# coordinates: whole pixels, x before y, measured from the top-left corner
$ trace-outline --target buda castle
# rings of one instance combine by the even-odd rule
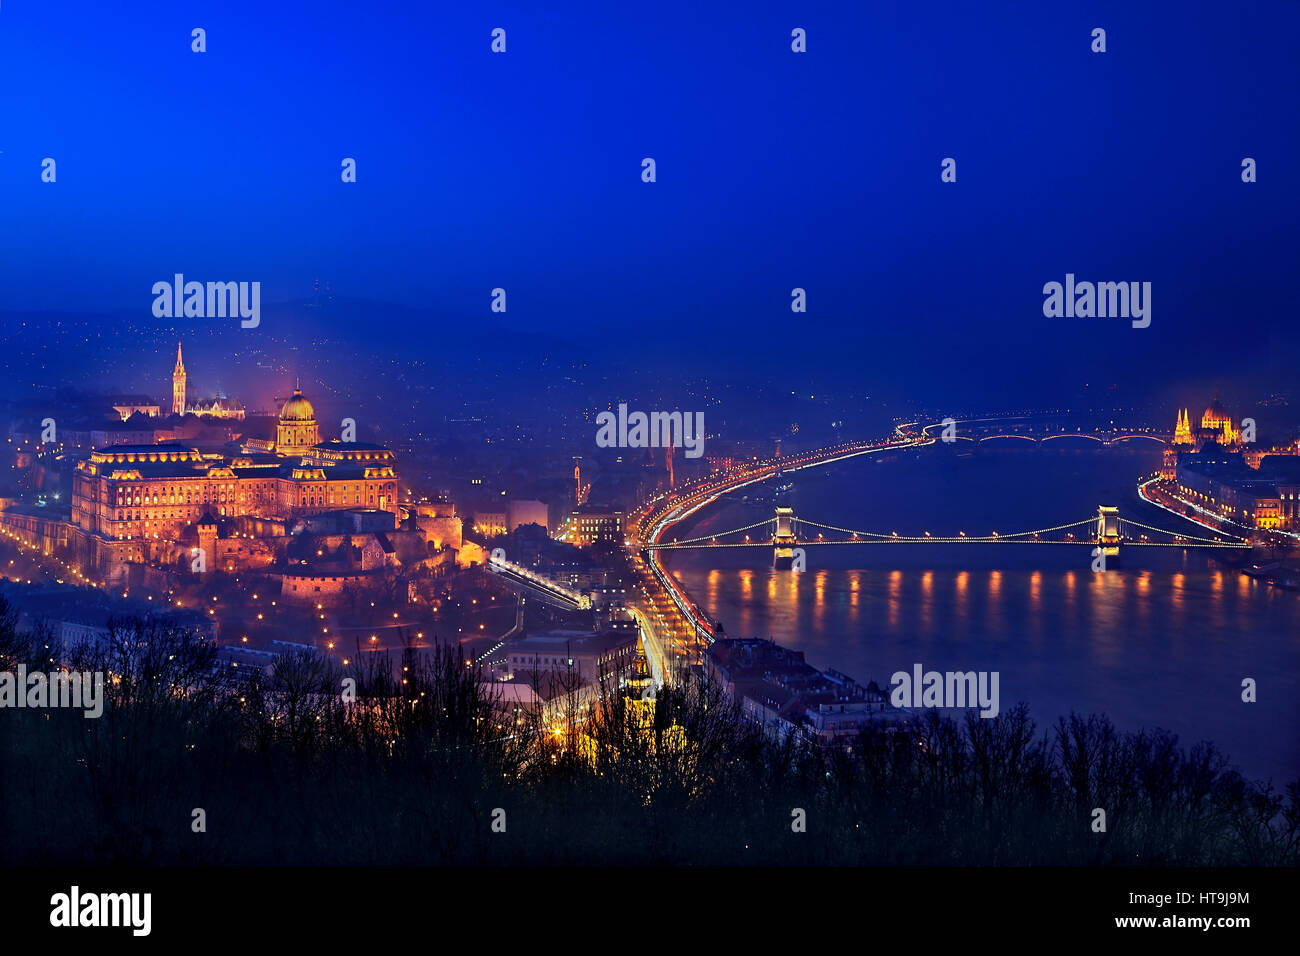
[[[273,438],[242,437],[214,448],[171,439],[154,444],[116,445],[96,449],[74,467],[70,525],[73,535],[85,539],[79,548],[90,563],[104,568],[159,559],[159,545],[188,541],[200,522],[218,522],[243,538],[283,536],[296,520],[333,511],[391,512],[387,524],[391,527],[400,511],[394,457],[390,449],[374,444],[321,439],[314,408],[298,384],[281,408]],[[173,411],[185,406],[183,370],[178,349],[177,372],[173,378]]]

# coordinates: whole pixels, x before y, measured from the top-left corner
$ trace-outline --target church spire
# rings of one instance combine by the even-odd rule
[[[185,412],[186,388],[186,376],[181,353],[181,344],[178,340],[177,357],[173,373],[173,388],[172,413],[183,416]]]

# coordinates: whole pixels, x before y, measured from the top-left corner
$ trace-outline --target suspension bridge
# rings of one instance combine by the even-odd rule
[[[1043,528],[1005,533],[995,531],[985,535],[936,535],[926,532],[921,535],[902,535],[898,533],[846,528],[795,516],[792,508],[778,507],[773,517],[748,525],[693,538],[648,544],[642,549],[648,552],[685,549],[726,548],[773,548],[775,569],[791,569],[795,560],[795,549],[808,546],[892,544],[999,544],[1082,545],[1099,549],[1109,559],[1118,559],[1120,547],[1157,547],[1236,550],[1249,550],[1250,543],[1241,539],[1182,534],[1120,517],[1118,507],[1100,505],[1096,514],[1070,523]]]

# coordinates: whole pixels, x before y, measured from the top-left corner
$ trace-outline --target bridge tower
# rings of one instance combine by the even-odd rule
[[[797,542],[793,529],[794,514],[791,507],[777,507],[775,533],[773,538],[774,552],[773,568],[777,570],[788,570],[792,569],[795,546]]]
[[[1120,526],[1119,509],[1115,506],[1099,506],[1096,533],[1096,543],[1101,550],[1107,569],[1118,568],[1120,563],[1120,545],[1122,538]]]

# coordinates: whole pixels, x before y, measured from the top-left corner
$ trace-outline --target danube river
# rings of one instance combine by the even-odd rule
[[[1282,783],[1300,776],[1300,592],[1281,591],[1246,577],[1207,553],[1168,548],[1127,549],[1119,572],[1092,573],[1090,547],[1002,544],[877,545],[806,547],[806,572],[772,571],[770,548],[665,552],[665,563],[710,615],[721,620],[729,636],[765,636],[805,652],[808,662],[887,687],[891,674],[922,663],[927,671],[999,671],[1002,710],[1025,700],[1041,729],[1069,711],[1107,714],[1121,730],[1162,727],[1177,734],[1183,745],[1212,740],[1246,776]],[[781,498],[799,517],[847,528],[908,534],[1005,533],[1065,524],[1095,514],[1098,504],[1118,505],[1122,517],[1197,535],[1193,526],[1137,499],[1135,481],[1159,466],[1160,452],[1152,449],[1093,448],[984,450],[964,458],[934,447],[905,452],[888,461],[866,456],[784,477],[795,486]],[[772,513],[773,501],[741,501],[754,487],[732,495],[673,532],[678,538],[751,524]],[[1241,682],[1249,676],[1258,682],[1258,703],[1241,702]]]

